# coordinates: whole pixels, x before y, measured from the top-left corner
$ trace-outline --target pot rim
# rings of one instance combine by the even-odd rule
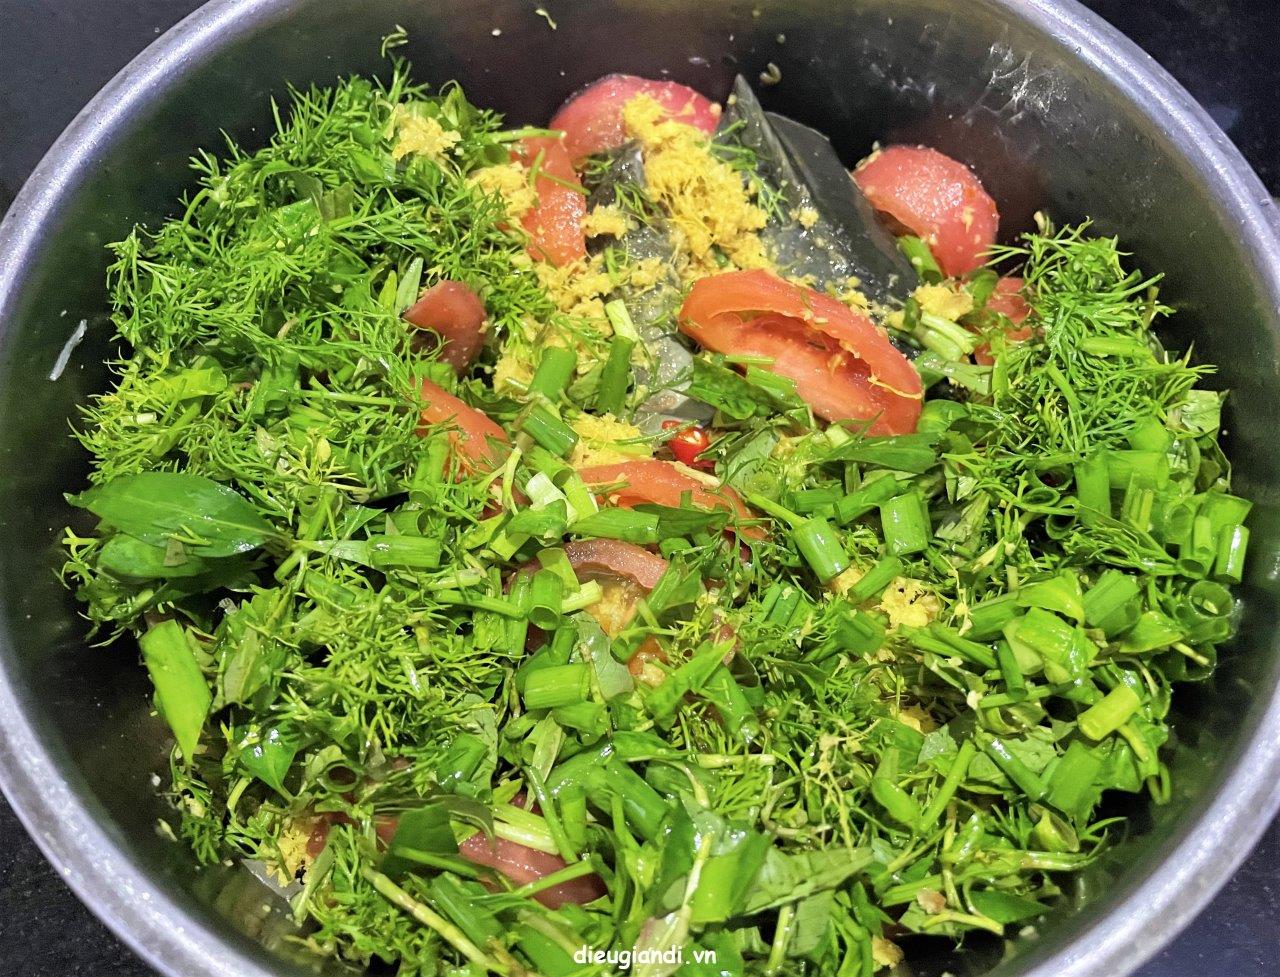
[[[125,853],[92,798],[78,791],[62,771],[64,757],[44,743],[22,709],[11,671],[8,635],[0,634],[0,786],[26,829],[71,889],[122,941],[160,973],[185,977],[276,977],[297,969],[283,962],[266,970],[246,937],[224,937]],[[1107,911],[1084,922],[1072,940],[1021,972],[1024,977],[1114,977],[1132,972],[1174,937],[1207,903],[1249,853],[1280,806],[1280,667],[1272,671],[1269,699],[1217,791],[1186,814],[1184,826],[1162,846],[1158,863],[1142,878],[1127,881],[1127,892]],[[1247,247],[1273,308],[1280,309],[1280,219],[1269,193],[1230,140],[1182,86],[1137,45],[1075,0],[987,0],[1062,44],[1151,121],[1192,166]],[[209,60],[231,40],[288,17],[304,0],[211,0],[159,37],[123,68],[76,116],[29,176],[0,226],[0,325],[7,321],[29,263],[38,251],[43,229],[58,218],[65,194],[76,188],[124,119],[133,116],[194,64]]]

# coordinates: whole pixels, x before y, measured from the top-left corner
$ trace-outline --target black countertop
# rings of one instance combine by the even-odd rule
[[[117,70],[159,34],[200,4],[197,0],[0,0],[0,212],[10,203],[28,173],[74,114]],[[1174,74],[1206,108],[1242,150],[1274,195],[1280,195],[1280,108],[1273,69],[1275,40],[1280,34],[1280,5],[1274,0],[1086,0],[1089,5],[1129,35]],[[37,977],[153,977],[153,972],[125,948],[77,901],[35,847],[5,803],[0,798],[0,973]],[[1138,977],[1270,977],[1280,973],[1280,820],[1207,910],[1158,956],[1138,972]]]

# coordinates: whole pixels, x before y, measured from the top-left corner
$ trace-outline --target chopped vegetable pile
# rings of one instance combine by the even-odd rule
[[[386,84],[359,78],[293,95],[267,146],[199,156],[199,186],[172,219],[117,242],[110,284],[122,352],[115,387],[86,406],[78,436],[94,460],[90,487],[69,499],[86,517],[66,534],[65,577],[101,638],[136,637],[173,743],[168,790],[176,816],[164,825],[204,863],[242,859],[290,900],[297,940],[318,953],[400,974],[607,974],[585,951],[630,951],[639,974],[871,975],[909,956],[918,936],[1017,935],[1124,829],[1105,807],[1108,791],[1171,796],[1162,753],[1173,685],[1207,677],[1231,625],[1249,530],[1218,440],[1222,395],[1197,386],[1207,370],[1161,348],[1156,280],[1130,269],[1116,241],[1048,221],[1013,245],[996,246],[997,208],[969,168],[928,148],[888,147],[824,190],[787,148],[799,127],[763,112],[743,84],[724,108],[676,84],[610,75],[568,103],[550,129],[510,128],[449,85],[436,94],[411,84],[399,62]]]

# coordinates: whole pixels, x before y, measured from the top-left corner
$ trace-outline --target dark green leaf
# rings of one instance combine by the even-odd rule
[[[109,526],[152,545],[165,546],[173,537],[188,539],[191,552],[201,557],[222,557],[250,551],[277,534],[253,505],[229,487],[198,475],[172,472],[147,472],[119,478],[67,499],[73,505],[90,510]]]

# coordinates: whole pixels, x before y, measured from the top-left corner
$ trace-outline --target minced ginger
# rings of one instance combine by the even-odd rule
[[[437,119],[418,115],[403,106],[397,106],[392,117],[392,125],[395,135],[395,140],[392,146],[392,158],[397,161],[410,154],[419,155],[438,163],[443,161],[445,157],[462,138],[458,132],[444,128]]]
[[[716,250],[739,269],[772,268],[758,233],[767,223],[767,215],[754,201],[740,173],[712,153],[705,132],[670,118],[663,106],[650,96],[640,95],[627,102],[622,113],[627,134],[639,141],[644,151],[645,180],[650,195],[667,211],[677,238],[681,277],[688,281],[723,270],[716,258]]]

